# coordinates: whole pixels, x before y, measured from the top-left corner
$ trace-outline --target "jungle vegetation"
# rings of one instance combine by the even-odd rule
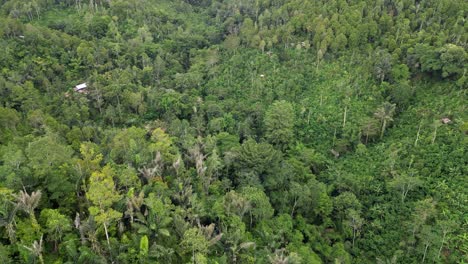
[[[0,260],[4,263],[270,263],[468,263],[468,194],[467,25],[468,1],[459,0],[287,0],[0,0]],[[79,93],[75,86],[86,82],[87,87]]]

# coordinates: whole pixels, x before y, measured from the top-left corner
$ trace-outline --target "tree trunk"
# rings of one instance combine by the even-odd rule
[[[343,124],[343,128],[345,128],[347,116],[347,107],[346,105],[344,109]]]
[[[439,259],[441,254],[441,252],[443,248],[443,246],[445,242],[445,237],[447,233],[448,232],[443,232],[443,236],[440,248],[439,249],[437,258]]]
[[[415,142],[414,145],[416,148],[419,138],[421,126],[421,123],[420,122],[418,129]]]
[[[382,139],[385,132],[386,125],[386,121],[384,118],[382,125],[380,139]]]
[[[193,247],[192,248],[192,252],[193,258],[192,256],[193,260],[193,262],[192,260],[193,264],[197,263],[195,261],[195,251]]]
[[[107,226],[104,222],[104,226],[106,238],[106,239],[110,250],[110,242],[108,232]]]
[[[295,209],[295,208],[297,205],[297,198],[295,198],[291,213],[291,217],[293,217]]]
[[[433,135],[432,142],[431,142],[433,145],[436,139],[438,126],[436,124],[435,129]]]
[[[428,247],[429,247],[429,244],[426,244],[424,252],[424,257],[423,255],[422,263],[426,262],[425,261],[426,256]]]
[[[409,186],[405,188],[406,187],[404,187],[402,195],[402,203],[404,203],[406,197],[409,191],[410,187]]]

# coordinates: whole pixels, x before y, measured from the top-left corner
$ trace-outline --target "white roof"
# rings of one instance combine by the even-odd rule
[[[87,84],[85,83],[81,83],[83,84],[80,84],[76,86],[75,85],[75,90],[80,90],[86,88],[87,88]]]

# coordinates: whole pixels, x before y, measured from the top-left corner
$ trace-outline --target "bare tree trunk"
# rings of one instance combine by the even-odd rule
[[[428,247],[429,247],[429,244],[426,244],[424,252],[424,257],[423,255],[422,263],[426,262],[425,261],[426,256]]]
[[[193,258],[192,256],[193,260],[193,264],[197,263],[195,261],[195,251],[193,247],[192,248],[192,252]]]
[[[108,232],[107,226],[104,222],[104,226],[106,238],[106,239],[110,250],[110,242]]]
[[[404,203],[406,197],[409,191],[409,185],[406,189],[405,186],[402,193],[402,203]]]
[[[346,105],[344,109],[343,124],[343,128],[345,128],[347,116],[347,107]]]
[[[295,209],[295,208],[297,205],[297,198],[295,198],[293,206],[291,213],[291,217],[293,217]]]
[[[386,121],[384,118],[382,125],[380,139],[382,139],[384,135],[386,126]]]
[[[438,126],[436,124],[434,131],[432,141],[431,143],[434,144],[436,139]]]
[[[447,233],[448,232],[443,232],[443,236],[440,248],[439,249],[437,258],[439,259],[441,254],[441,252],[443,248],[443,246],[445,242],[445,237]]]
[[[422,121],[419,125],[418,130],[416,137],[416,139],[414,145],[416,147],[418,142],[420,133],[421,125]]]

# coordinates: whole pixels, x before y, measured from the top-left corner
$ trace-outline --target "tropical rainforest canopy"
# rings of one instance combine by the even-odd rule
[[[466,263],[468,259],[468,190],[467,29],[468,1],[462,0],[55,0],[0,0],[0,260],[4,263],[297,263]]]

